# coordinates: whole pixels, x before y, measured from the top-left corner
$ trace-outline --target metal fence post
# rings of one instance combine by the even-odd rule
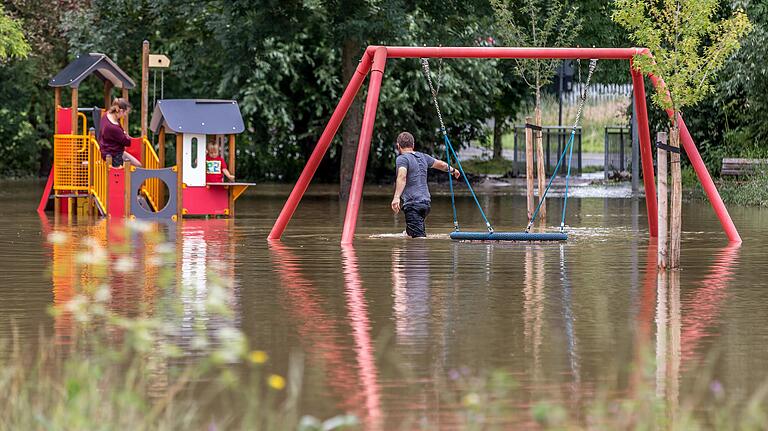
[[[604,129],[604,180],[607,180],[609,176],[608,169],[609,171],[609,136],[608,125]]]

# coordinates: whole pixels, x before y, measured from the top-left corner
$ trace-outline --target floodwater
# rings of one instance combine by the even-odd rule
[[[497,423],[524,424],[531,420],[528,407],[541,400],[554,400],[578,409],[602,393],[621,398],[632,391],[639,379],[646,378],[654,393],[675,404],[700,392],[701,378],[709,379],[698,399],[715,399],[708,386],[741,403],[768,379],[768,211],[752,208],[730,208],[745,243],[731,248],[706,201],[684,204],[683,269],[660,284],[655,266],[655,245],[649,242],[643,199],[581,197],[569,200],[567,221],[571,239],[567,244],[457,243],[446,238],[452,227],[448,196],[436,195],[429,221],[430,240],[408,240],[395,235],[404,229],[403,220],[389,212],[390,187],[367,189],[354,248],[340,248],[339,241],[344,212],[330,187],[314,186],[299,208],[281,243],[268,244],[265,238],[290,189],[286,186],[258,186],[238,202],[237,220],[184,220],[167,238],[176,248],[176,275],[192,289],[182,298],[184,317],[177,325],[215,330],[218,320],[205,317],[206,278],[213,273],[235,280],[231,299],[235,322],[247,336],[252,347],[268,352],[270,371],[287,375],[289,356],[303,354],[302,412],[323,418],[346,412],[359,416],[369,428],[389,429],[401,427],[449,429],[461,423],[462,401],[446,397],[446,387],[504,371],[517,383],[502,402],[514,415],[492,419]],[[106,221],[86,222],[39,219],[34,211],[42,184],[6,183],[0,192],[0,247],[0,338],[36,344],[41,333],[52,335],[56,343],[68,343],[73,323],[67,316],[50,317],[49,308],[70,298],[74,284],[88,275],[74,271],[75,249],[46,242],[48,233],[61,230],[76,239],[92,236],[115,244],[140,267],[154,253],[139,234],[126,236],[113,232]],[[150,313],[158,292],[149,269],[138,277],[114,276],[111,306],[127,314]],[[480,198],[497,230],[520,230],[525,224],[525,199],[496,192]],[[469,197],[458,198],[459,219],[465,229],[481,229],[481,219]],[[559,225],[560,199],[551,200],[548,226]],[[180,331],[180,345],[185,343],[185,331]]]

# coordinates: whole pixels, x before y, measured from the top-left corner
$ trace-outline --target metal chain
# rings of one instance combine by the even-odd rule
[[[589,70],[586,83],[582,91],[581,99],[579,105],[576,116],[574,124],[574,129],[576,128],[580,120],[586,101],[588,93],[589,86],[594,72],[596,68],[597,63],[597,59],[590,59]],[[580,71],[578,75],[581,75]]]
[[[441,128],[442,135],[446,135],[447,133],[442,115],[437,98],[438,93],[433,84],[428,59],[426,58],[421,58],[422,70],[427,79],[430,90],[435,108],[437,113]]]

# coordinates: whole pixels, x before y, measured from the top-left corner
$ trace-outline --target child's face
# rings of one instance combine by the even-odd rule
[[[214,157],[218,156],[219,152],[218,146],[214,145],[208,145],[207,149],[208,153],[208,155]]]

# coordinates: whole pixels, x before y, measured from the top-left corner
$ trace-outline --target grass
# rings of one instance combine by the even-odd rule
[[[734,178],[721,178],[715,182],[719,193],[724,202],[729,205],[768,207],[768,171],[761,171],[749,176]],[[692,197],[700,199],[707,199],[705,192],[699,183],[692,168],[688,167],[683,170],[683,184],[689,190]]]
[[[587,100],[581,119],[582,133],[582,147],[584,152],[597,152],[602,153],[604,149],[604,130],[606,126],[628,125],[629,121],[626,115],[627,110],[631,101],[628,97],[626,100],[621,99],[605,101]],[[551,95],[543,95],[542,100],[542,124],[547,125],[558,125],[558,103],[557,98]],[[567,127],[573,126],[578,105],[563,105],[563,125]],[[514,121],[515,125],[525,124],[525,117],[533,117],[534,106],[529,106]],[[502,140],[504,149],[514,149],[514,134],[510,132],[504,135]]]
[[[462,166],[466,172],[476,175],[505,175],[511,172],[518,172],[523,165],[507,159],[496,160],[492,159],[485,160],[474,158],[462,162]]]

